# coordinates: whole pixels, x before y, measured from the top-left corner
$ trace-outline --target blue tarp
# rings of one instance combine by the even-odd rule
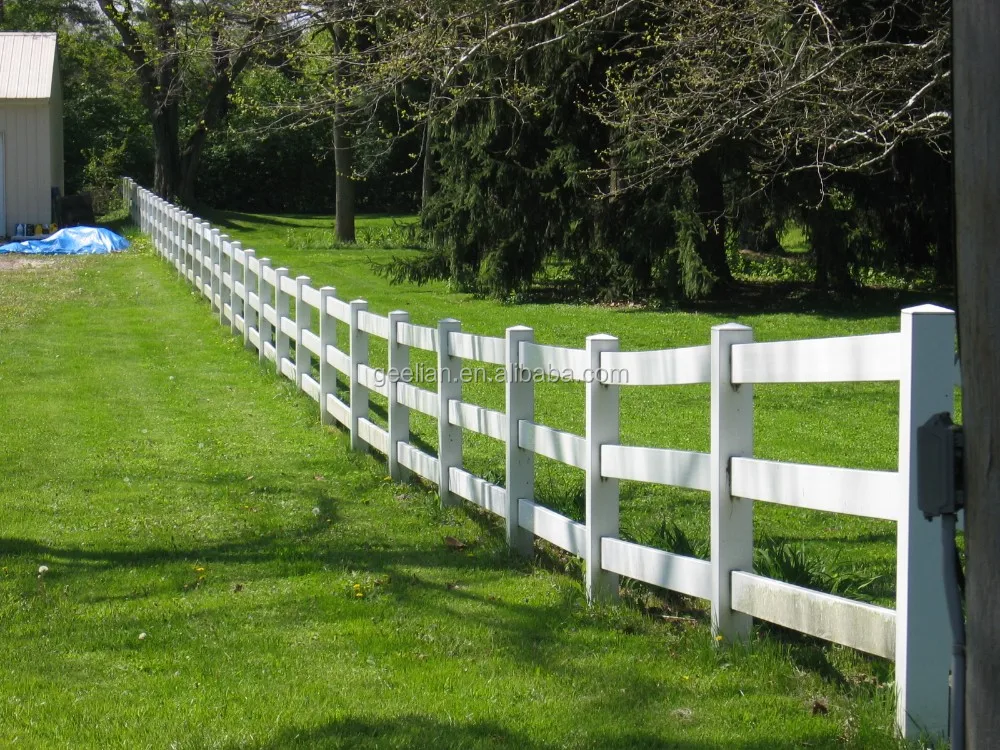
[[[61,229],[45,239],[14,242],[0,246],[0,254],[15,253],[50,255],[70,255],[103,254],[125,250],[131,245],[125,238],[108,229],[82,226]]]

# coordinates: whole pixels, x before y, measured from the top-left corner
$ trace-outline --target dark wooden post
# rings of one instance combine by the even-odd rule
[[[967,506],[966,541],[968,557],[967,588],[968,648],[967,711],[968,748],[1000,748],[1000,605],[1000,88],[1000,3],[995,0],[954,0],[954,65],[955,177],[960,345],[963,380],[963,416],[967,440]]]

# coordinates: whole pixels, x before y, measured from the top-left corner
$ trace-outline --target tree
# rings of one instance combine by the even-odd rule
[[[189,205],[194,199],[194,186],[200,159],[210,132],[221,125],[229,111],[229,97],[235,82],[251,62],[255,51],[276,26],[280,7],[262,2],[227,2],[208,5],[180,0],[98,0],[98,4],[120,37],[120,49],[132,65],[152,129],[154,146],[154,191],[163,196]]]
[[[966,439],[966,514],[968,658],[967,685],[968,746],[974,750],[1000,747],[1000,598],[1000,462],[997,458],[1000,441],[1000,398],[996,389],[1000,379],[1000,293],[1000,112],[1000,102],[994,86],[1000,78],[1000,50],[996,45],[1000,21],[1000,5],[990,0],[954,0],[955,66],[955,190],[957,233],[960,349],[963,380],[963,416]]]

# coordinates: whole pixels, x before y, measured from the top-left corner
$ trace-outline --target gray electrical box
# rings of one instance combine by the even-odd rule
[[[964,506],[964,434],[961,427],[953,423],[949,413],[941,413],[933,416],[917,430],[917,452],[918,506],[928,519],[947,514],[954,514]]]

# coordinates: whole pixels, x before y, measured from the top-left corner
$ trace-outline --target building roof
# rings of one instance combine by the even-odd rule
[[[47,99],[51,97],[53,76],[56,62],[57,38],[56,33],[0,33],[0,99]]]

